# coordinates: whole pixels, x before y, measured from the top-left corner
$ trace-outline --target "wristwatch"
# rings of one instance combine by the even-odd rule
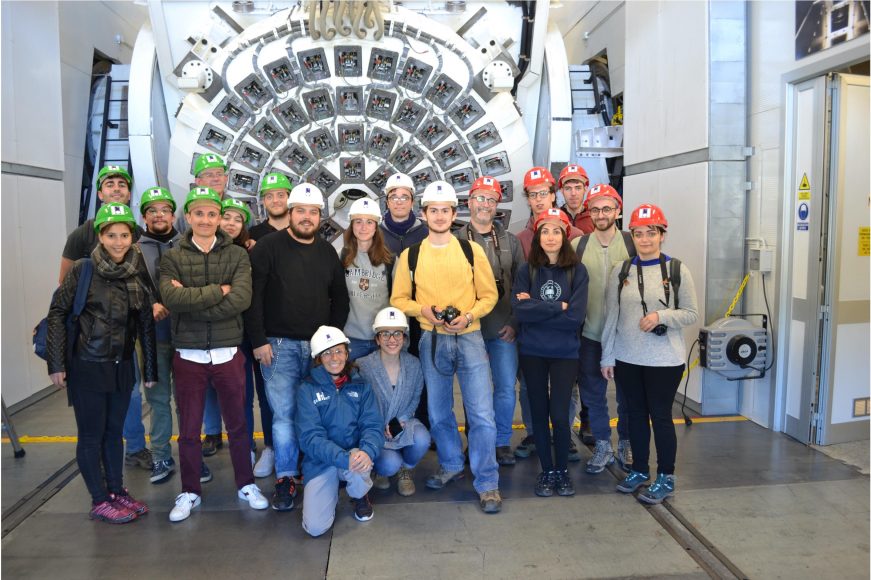
[[[473,317],[471,313],[467,312],[465,315],[465,316],[467,319],[467,323],[466,328],[470,327],[472,325],[473,321]]]

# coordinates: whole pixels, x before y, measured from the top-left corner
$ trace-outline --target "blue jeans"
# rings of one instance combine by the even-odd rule
[[[608,383],[601,374],[600,365],[602,350],[601,343],[581,336],[580,360],[578,381],[581,386],[581,394],[584,404],[589,410],[589,420],[592,433],[596,440],[611,440],[610,416],[607,399],[607,387]],[[619,439],[624,440],[629,439],[627,408],[622,388],[617,386],[616,394],[618,422],[617,429]]]
[[[218,435],[222,434],[221,410],[219,405],[217,393],[213,387],[209,385],[206,390],[203,427],[205,435]]]
[[[519,398],[521,409],[521,415],[528,437],[534,437],[534,430],[532,422],[532,416],[528,401],[528,397],[527,384],[522,372],[519,375],[520,386],[519,389]],[[576,383],[572,388],[571,398],[569,404],[569,414],[570,428],[572,428],[578,416],[581,406],[581,400],[578,386]]]
[[[453,408],[453,377],[457,376],[468,421],[467,435],[471,468],[475,477],[474,486],[479,493],[498,489],[498,466],[495,456],[496,428],[494,415],[492,387],[488,357],[481,333],[477,331],[461,335],[441,334],[437,336],[435,357],[432,353],[433,331],[423,331],[419,347],[420,357],[428,395],[428,409],[432,436],[436,442],[439,461],[442,467],[449,471],[461,471],[465,468],[462,445]]]
[[[349,360],[352,362],[357,359],[364,357],[378,349],[378,347],[375,340],[363,340],[361,339],[349,338],[350,342],[349,349],[350,349]]]
[[[145,427],[142,420],[142,395],[140,387],[141,379],[137,357],[133,357],[134,363],[135,383],[132,390],[129,404],[123,425],[123,437],[126,443],[125,453],[128,454],[136,453],[146,448],[145,433]]]
[[[311,361],[310,342],[285,338],[267,337],[272,349],[272,362],[271,366],[261,365],[261,370],[265,383],[268,400],[273,413],[273,446],[275,454],[275,464],[276,478],[299,475],[299,445],[295,428],[296,395],[298,387],[302,381],[309,373]]]
[[[272,411],[266,398],[265,387],[259,363],[254,360],[253,350],[249,341],[245,340],[242,347],[245,358],[246,396],[246,404],[245,411],[248,430],[252,450],[256,450],[256,444],[254,440],[254,394],[257,393],[262,428],[264,433],[264,446],[272,448]]]
[[[510,343],[498,338],[485,339],[485,346],[490,359],[490,367],[493,383],[493,402],[497,432],[496,441],[496,447],[509,446],[512,434],[512,425],[515,411],[516,395],[515,385],[517,380],[518,362],[517,346],[515,342]]]
[[[170,441],[173,431],[173,423],[171,403],[175,388],[172,377],[172,362],[175,351],[171,343],[167,342],[157,342],[157,367],[158,381],[153,387],[145,390],[145,397],[152,409],[150,439],[154,462],[172,459]]]
[[[428,451],[431,439],[430,434],[421,423],[414,426],[413,437],[413,443],[400,449],[390,449],[382,448],[374,463],[374,471],[380,475],[391,476],[397,473],[401,467],[410,469],[415,467]]]

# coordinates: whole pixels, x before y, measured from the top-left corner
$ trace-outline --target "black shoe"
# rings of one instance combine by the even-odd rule
[[[288,477],[282,477],[276,481],[274,493],[271,501],[272,509],[279,511],[288,511],[293,509],[294,505],[293,499],[296,495],[296,487],[292,478]]]
[[[575,495],[575,490],[571,479],[568,473],[568,470],[560,470],[553,472],[555,473],[554,482],[554,487],[558,495],[563,496],[571,496]]]
[[[519,458],[528,458],[531,454],[535,452],[535,447],[534,438],[531,436],[526,436],[517,447],[514,452],[515,456]]]
[[[536,495],[542,497],[549,497],[553,495],[554,489],[554,471],[543,472],[539,474],[534,490]]]
[[[354,518],[362,522],[371,520],[375,514],[371,503],[368,497],[368,493],[360,498],[352,498],[352,502],[354,503]]]
[[[205,483],[209,482],[213,479],[213,475],[207,466],[203,461],[201,464],[200,482]]]
[[[581,461],[581,456],[574,442],[570,440],[569,444],[568,455],[568,462],[577,462]]]
[[[215,435],[206,435],[202,442],[202,453],[205,458],[216,454],[218,449],[223,447],[222,435],[219,434]]]
[[[174,471],[175,462],[171,457],[165,460],[156,461],[153,463],[150,481],[152,484],[165,483]]]
[[[584,445],[593,445],[597,442],[591,431],[590,423],[586,423],[582,423],[578,434],[581,440]]]

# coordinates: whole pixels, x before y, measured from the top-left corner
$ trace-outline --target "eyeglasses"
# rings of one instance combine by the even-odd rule
[[[378,335],[381,339],[386,341],[391,338],[398,340],[404,339],[404,331],[400,330],[396,330],[392,331],[379,331]]]
[[[638,239],[646,238],[651,239],[656,238],[661,232],[657,229],[650,230],[632,230],[632,237]]]
[[[602,208],[590,208],[589,211],[590,215],[593,216],[599,215],[600,213],[605,216],[611,215],[612,213],[616,212],[617,208],[615,207],[607,206]]]
[[[337,347],[330,350],[323,351],[320,355],[322,357],[331,357],[329,358],[347,356],[348,353],[345,347]]]
[[[472,198],[478,203],[485,204],[491,206],[495,206],[498,204],[498,200],[494,198],[489,198],[485,196],[479,195]]]
[[[411,197],[406,195],[396,195],[388,197],[388,201],[395,202],[407,202],[411,200]]]
[[[528,192],[526,195],[527,198],[532,199],[542,199],[547,197],[551,195],[551,192],[548,190],[544,191],[534,192]]]
[[[148,208],[146,210],[146,215],[151,216],[163,216],[170,215],[174,212],[170,209],[166,209]]]

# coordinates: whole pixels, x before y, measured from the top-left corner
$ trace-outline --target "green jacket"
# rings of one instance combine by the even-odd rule
[[[222,347],[240,346],[244,334],[242,313],[249,308],[252,294],[250,261],[245,250],[235,245],[228,235],[218,229],[216,245],[207,253],[202,252],[192,241],[192,231],[188,230],[177,247],[171,249],[163,255],[160,265],[160,292],[165,306],[170,310],[172,321],[172,338],[175,348],[205,350]],[[224,284],[229,284],[232,290],[225,296],[220,288]],[[172,284],[174,279],[184,286],[180,289]]]

